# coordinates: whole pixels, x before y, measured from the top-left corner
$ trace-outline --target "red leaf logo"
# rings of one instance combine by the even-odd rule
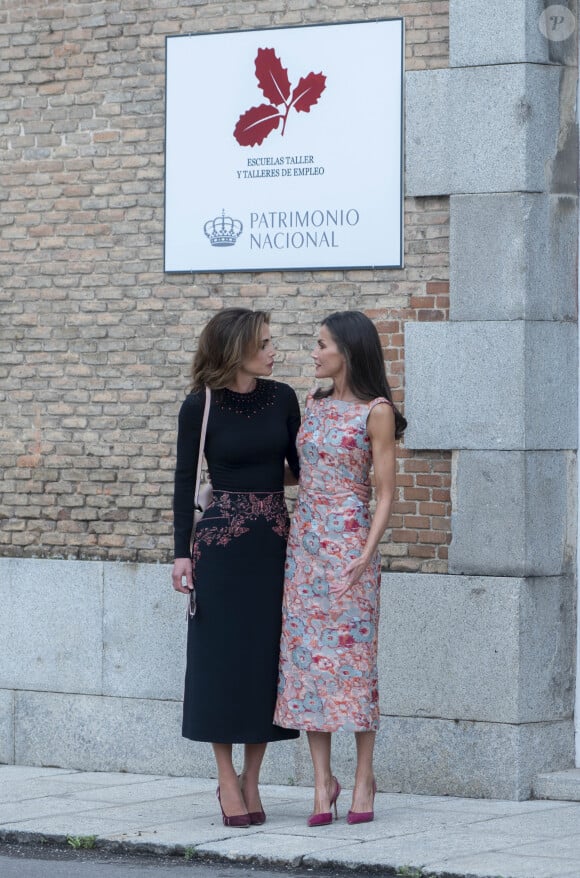
[[[290,95],[290,83],[286,69],[282,67],[281,61],[277,57],[273,49],[258,49],[255,64],[255,70],[258,83],[265,97],[274,105],[278,105],[287,101]]]
[[[279,126],[280,119],[283,120],[281,136],[285,133],[286,124],[290,111],[293,107],[297,112],[308,112],[319,100],[326,86],[326,77],[321,73],[316,74],[312,72],[300,79],[297,85],[292,92],[287,69],[282,66],[282,62],[276,55],[274,49],[258,49],[255,61],[255,71],[259,87],[270,104],[263,104],[251,108],[240,116],[234,130],[234,136],[241,146],[253,146],[261,144],[266,137]]]
[[[310,73],[307,77],[301,78],[292,95],[292,106],[299,112],[309,112],[311,107],[316,104],[325,88],[326,77],[321,74]]]
[[[234,129],[234,136],[240,145],[245,146],[249,146],[260,145],[269,134],[278,127],[281,117],[277,108],[266,104],[262,104],[249,110],[240,117]]]

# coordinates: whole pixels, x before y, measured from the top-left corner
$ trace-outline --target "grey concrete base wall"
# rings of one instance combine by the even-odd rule
[[[511,725],[567,720],[573,717],[575,673],[575,582],[564,577],[525,578],[410,574],[386,574],[383,578],[380,642],[381,715],[462,720]]]
[[[557,770],[564,765],[568,768],[573,767],[574,729],[573,719],[550,723],[534,723],[518,725],[427,719],[386,717],[377,739],[376,766],[379,789],[386,791],[430,795],[454,795],[471,797],[525,800],[531,797],[534,780],[540,772]]]
[[[382,726],[378,734],[376,768],[380,789],[415,793],[527,798],[536,772],[570,767],[574,669],[565,656],[574,656],[573,585],[566,577],[524,578],[386,574],[383,579],[379,660]],[[216,776],[211,747],[181,738],[181,698],[185,657],[184,602],[170,587],[170,567],[90,562],[0,559],[0,641],[11,645],[0,657],[0,762],[160,774]],[[312,785],[312,773],[306,737],[269,746],[262,775],[265,782]],[[353,735],[334,735],[333,768],[346,786],[353,782],[356,755]]]
[[[15,759],[14,724],[15,720],[15,702],[16,692],[9,690],[0,690],[0,763],[9,764],[14,763]]]
[[[136,698],[179,700],[182,696],[186,630],[184,598],[171,590],[169,567],[164,565],[0,559],[0,621],[1,643],[11,643],[11,650],[3,650],[0,662],[0,688],[77,693]]]

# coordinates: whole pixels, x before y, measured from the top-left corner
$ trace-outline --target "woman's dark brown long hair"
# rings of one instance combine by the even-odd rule
[[[386,374],[383,353],[378,332],[374,324],[364,313],[354,310],[332,313],[323,320],[321,325],[326,326],[339,350],[345,358],[347,370],[347,382],[350,389],[362,401],[370,401],[378,397],[384,397],[392,403],[392,395]],[[395,418],[395,435],[397,439],[402,436],[408,422],[393,404]],[[315,398],[323,398],[329,396],[333,391],[332,387],[326,390],[320,389],[315,392]]]

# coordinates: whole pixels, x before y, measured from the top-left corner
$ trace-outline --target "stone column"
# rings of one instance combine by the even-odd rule
[[[564,40],[547,40],[538,26],[545,4],[535,0],[450,0],[450,68],[407,75],[407,194],[415,196],[449,195],[451,200],[450,261],[450,321],[445,324],[414,323],[406,325],[405,405],[410,424],[406,438],[408,448],[453,450],[453,515],[448,577],[413,578],[409,589],[404,579],[386,576],[391,612],[406,614],[400,621],[410,642],[390,648],[383,674],[395,680],[405,667],[404,680],[385,695],[383,713],[409,717],[406,729],[417,737],[415,791],[528,798],[535,774],[574,765],[575,571],[577,400],[576,264],[578,248],[578,214],[575,34]],[[393,772],[393,785],[404,785]]]

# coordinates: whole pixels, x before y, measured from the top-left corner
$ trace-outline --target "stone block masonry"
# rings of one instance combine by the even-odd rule
[[[235,304],[271,310],[279,357],[275,376],[294,385],[302,398],[313,382],[309,354],[320,318],[336,309],[359,308],[378,322],[396,400],[404,407],[404,322],[448,319],[448,197],[406,198],[404,270],[317,271],[234,274],[165,275],[163,271],[165,72],[166,35],[363,20],[405,16],[407,70],[448,66],[448,3],[442,0],[319,4],[306,0],[257,0],[251,3],[168,2],[160,9],[144,0],[84,3],[12,0],[0,3],[0,157],[3,207],[0,230],[0,556],[162,563],[171,560],[171,499],[177,410],[186,388],[189,365],[201,327],[217,309]],[[398,496],[391,527],[382,546],[385,570],[446,572],[450,530],[450,455],[447,451],[409,450],[402,445],[399,457]]]
[[[535,775],[564,765],[573,740],[573,694],[570,683],[574,636],[574,583],[567,577],[520,578],[386,573],[383,578],[379,647],[381,725],[377,740],[376,770],[379,789],[428,794],[528,798]],[[180,735],[185,638],[184,597],[167,588],[170,566],[0,558],[0,629],[12,648],[0,667],[0,762],[32,765],[52,765],[92,771],[122,771],[211,777],[215,772],[210,745],[187,742]],[[276,745],[269,747],[263,775],[264,782],[312,784],[312,772],[305,735],[284,747],[284,759]],[[333,766],[346,785],[353,781],[354,737],[346,733],[333,739]],[[62,625],[63,603],[73,586],[84,595],[75,612],[75,624]]]

